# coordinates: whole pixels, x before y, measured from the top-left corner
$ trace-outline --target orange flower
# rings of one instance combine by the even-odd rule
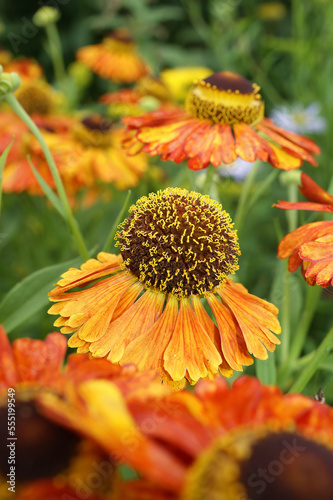
[[[43,75],[43,69],[39,63],[34,60],[30,58],[20,58],[18,59],[10,60],[7,64],[3,65],[4,67],[4,71],[9,72],[15,72],[19,74],[23,82],[31,81],[40,79]]]
[[[130,155],[142,150],[153,156],[160,155],[162,160],[169,160],[179,163],[187,159],[189,168],[196,170],[205,168],[211,163],[217,168],[221,163],[229,164],[238,157],[251,162],[257,159],[271,163],[276,168],[285,170],[298,169],[304,160],[314,165],[318,165],[311,154],[320,154],[320,149],[312,140],[279,128],[270,120],[264,117],[264,104],[259,93],[259,87],[237,74],[227,71],[214,74],[195,83],[187,95],[186,110],[177,108],[162,109],[136,117],[127,117],[122,120],[128,126],[128,138],[124,144]]]
[[[116,499],[113,495],[114,483],[117,477],[116,468],[116,461],[112,459],[98,446],[78,435],[76,431],[68,430],[59,419],[51,419],[41,407],[40,400],[47,395],[64,398],[66,393],[73,394],[75,385],[93,379],[103,379],[111,381],[125,396],[141,391],[143,387],[151,385],[154,375],[150,373],[138,373],[134,366],[119,367],[101,359],[90,360],[87,354],[77,354],[71,355],[64,370],[63,365],[67,347],[65,337],[57,332],[49,334],[44,341],[22,338],[15,340],[11,346],[4,330],[0,326],[0,432],[2,437],[15,437],[15,499],[20,500],[43,500],[49,498],[62,500],[68,498],[81,500],[84,495],[96,500]],[[13,497],[13,492],[8,490],[7,476],[9,472],[8,453],[5,449],[6,454],[0,453],[0,498],[6,500]],[[15,423],[8,429],[8,401],[15,415]]]
[[[95,114],[85,118],[81,121],[75,120],[69,133],[65,135],[44,132],[44,137],[53,154],[68,193],[75,193],[78,189],[87,187],[92,188],[97,187],[99,182],[108,183],[114,183],[117,189],[126,189],[137,185],[147,166],[146,155],[142,154],[134,159],[128,156],[121,146],[124,135],[122,128],[114,128],[111,122],[99,115]],[[36,145],[37,151],[41,154],[40,146]]]
[[[104,104],[108,104],[108,113],[113,116],[138,115],[142,113],[146,110],[150,110],[158,108],[161,104],[169,101],[171,97],[169,90],[163,82],[158,78],[147,75],[138,81],[134,89],[122,89],[116,92],[111,92],[101,96],[100,101]]]
[[[122,29],[114,30],[108,37],[104,38],[101,44],[86,46],[78,50],[77,55],[77,59],[83,63],[91,69],[97,74],[103,77],[119,83],[129,83],[134,82],[148,73],[148,68],[146,64],[136,51],[136,47],[126,30]]]
[[[133,363],[141,370],[157,370],[159,379],[181,388],[188,380],[193,384],[201,378],[212,377],[219,372],[230,377],[234,371],[253,363],[251,354],[260,359],[267,359],[267,350],[273,351],[280,342],[272,332],[280,334],[280,326],[276,317],[278,312],[275,306],[250,294],[241,284],[233,282],[227,275],[235,273],[238,268],[239,249],[236,232],[229,216],[218,203],[205,196],[177,188],[170,188],[142,198],[130,209],[131,215],[119,227],[117,235],[121,256],[100,252],[96,259],[90,259],[78,269],[69,269],[49,295],[51,301],[57,302],[48,312],[61,316],[54,324],[61,327],[61,332],[73,334],[69,341],[69,346],[78,348],[78,352],[91,352],[94,357],[105,357],[113,363]],[[205,310],[201,298],[207,301],[216,320],[216,325]],[[81,291],[71,291],[79,287]]]
[[[152,387],[125,400],[110,382],[93,380],[78,386],[75,396],[60,399],[51,395],[43,398],[43,405],[50,408],[55,416],[60,419],[64,418],[69,427],[80,430],[84,435],[92,437],[109,452],[114,453],[141,473],[143,478],[122,486],[123,498],[172,499],[186,500],[213,499],[237,500],[243,499],[330,500],[333,496],[333,409],[300,394],[283,395],[277,387],[261,385],[257,378],[241,377],[234,382],[231,389],[223,379],[200,382],[193,393],[186,391],[171,393],[163,385],[158,391]]]
[[[320,221],[306,224],[298,228],[287,235],[282,239],[278,247],[278,257],[282,259],[289,257],[289,271],[294,272],[302,263],[302,273],[308,284],[312,285],[317,284],[323,287],[326,287],[333,283],[333,221]],[[299,188],[301,193],[310,201],[306,202],[296,202],[280,201],[275,206],[284,210],[292,209],[327,212],[333,214],[333,196],[319,186],[306,174],[302,172],[301,179],[302,184]]]

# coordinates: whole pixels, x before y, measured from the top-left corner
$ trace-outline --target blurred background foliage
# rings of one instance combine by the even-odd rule
[[[53,80],[52,66],[45,47],[45,32],[30,25],[34,12],[44,4],[60,8],[61,18],[58,24],[66,65],[74,62],[77,48],[93,43],[99,43],[106,33],[117,27],[128,27],[141,52],[157,75],[162,69],[180,66],[206,66],[215,71],[232,70],[259,84],[268,115],[276,105],[298,103],[306,106],[314,102],[320,103],[322,116],[327,120],[327,131],[314,138],[322,149],[318,169],[306,164],[301,168],[325,189],[332,190],[333,154],[333,91],[332,87],[333,65],[333,2],[329,0],[300,0],[273,2],[249,0],[53,0],[47,1],[1,0],[0,44],[16,55],[34,57],[43,65],[49,82]],[[77,256],[64,222],[43,198],[21,194],[4,196],[0,233],[1,269],[0,294],[4,295],[20,280],[40,268],[69,260]],[[279,177],[249,211],[240,236],[241,251],[239,280],[253,293],[281,307],[286,276],[284,263],[276,258],[278,241],[287,231],[286,213],[270,207],[279,199],[287,199],[287,192]],[[113,191],[111,202],[99,201],[89,209],[79,209],[76,215],[90,249],[100,249],[127,194]],[[188,170],[186,166],[159,161],[163,173],[156,177],[151,170],[132,192],[131,203],[148,192],[168,186],[193,187],[193,177],[201,175]],[[315,348],[323,338],[332,321],[333,297],[332,291],[329,287],[323,294],[303,351],[304,356]],[[46,315],[47,305],[10,334],[16,336],[44,337],[52,329],[53,318]],[[298,272],[290,276],[292,328],[296,328],[303,312],[307,285]],[[242,185],[229,179],[222,179],[213,186],[217,196],[227,211],[234,215]],[[114,88],[114,84],[95,76],[79,103],[80,108],[94,107],[100,94]],[[310,394],[324,386],[328,399],[333,399],[332,360],[327,358],[324,371],[320,369],[307,388]],[[266,163],[261,169],[257,183],[269,176],[272,167]],[[308,213],[300,216],[302,224],[315,218]]]

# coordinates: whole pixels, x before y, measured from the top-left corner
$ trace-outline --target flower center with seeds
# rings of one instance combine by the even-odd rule
[[[236,231],[232,229],[233,225],[229,216],[216,201],[211,200],[210,197],[178,188],[170,188],[142,198],[130,210],[131,214],[120,226],[116,235],[125,267],[147,286],[158,291],[174,295],[179,299],[193,295],[204,295],[224,283],[229,274],[234,274],[238,268],[238,257],[240,253]]]
[[[237,74],[229,71],[214,74],[205,79],[196,82],[188,94],[186,101],[186,110],[195,117],[202,119],[208,119],[215,123],[229,124],[231,125],[241,123],[251,124],[264,116],[264,104],[259,93],[260,87]]]
[[[262,428],[242,431],[236,431],[216,440],[213,445],[201,454],[188,473],[185,488],[180,500],[212,500],[217,498],[221,500],[293,500],[328,500],[333,498],[333,454],[331,450],[322,445],[293,432],[276,432]]]
[[[104,148],[111,146],[111,133],[112,122],[99,115],[92,115],[87,117],[73,127],[73,131],[74,138],[80,142],[87,147]]]
[[[32,84],[27,84],[22,86],[21,86],[15,94],[16,98],[17,98],[21,105],[29,115],[37,114],[42,115],[46,115],[50,114],[53,110],[55,103],[54,98],[45,90],[39,86]]]

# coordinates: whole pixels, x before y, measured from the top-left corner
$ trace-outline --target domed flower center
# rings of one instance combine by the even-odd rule
[[[130,209],[131,215],[120,226],[116,236],[126,268],[148,287],[152,287],[159,291],[171,294],[179,298],[206,293],[223,284],[229,274],[235,273],[238,268],[238,261],[237,257],[240,253],[236,231],[232,230],[233,225],[229,216],[216,201],[197,193],[177,188],[170,188],[142,198]]]
[[[42,115],[46,115],[50,114],[53,110],[54,106],[54,98],[44,89],[39,86],[32,84],[26,84],[19,88],[15,95],[22,106],[29,115],[37,114]]]
[[[76,124],[73,129],[73,134],[75,138],[87,147],[104,148],[111,146],[111,132],[112,122],[99,115],[91,115],[82,120],[81,122]]]
[[[186,110],[195,117],[202,119],[208,119],[215,123],[232,124],[244,123],[251,124],[264,116],[264,104],[259,93],[260,87],[250,82],[241,76],[232,72],[227,71],[214,74],[205,79],[196,82],[188,94],[186,101]]]
[[[80,440],[78,436],[43,417],[37,410],[34,401],[24,401],[16,400],[16,427],[15,434],[17,439],[12,441],[15,444],[10,448],[4,448],[2,453],[0,453],[0,474],[6,477],[9,470],[8,459],[14,457],[15,461],[15,472],[17,481],[33,481],[38,479],[54,477],[55,475],[68,468],[71,460],[77,453],[77,447]],[[7,407],[0,407],[0,432],[2,436],[7,435],[8,417]],[[12,442],[8,439],[7,443],[8,445]]]
[[[238,432],[219,439],[206,451],[200,456],[188,473],[187,482],[182,500],[197,500],[201,499],[212,500],[217,498],[224,500],[327,500],[333,498],[333,452],[324,446],[295,433],[282,431],[274,433],[268,430],[261,429]]]

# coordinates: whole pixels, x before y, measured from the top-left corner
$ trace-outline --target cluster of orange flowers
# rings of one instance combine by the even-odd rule
[[[48,313],[59,316],[54,324],[70,337],[68,345],[78,350],[64,364],[67,342],[61,333],[51,333],[45,340],[17,339],[11,347],[4,330],[0,328],[0,422],[2,435],[6,434],[5,404],[8,387],[16,393],[17,471],[17,499],[163,500],[240,499],[332,500],[333,494],[333,409],[299,394],[284,396],[278,388],[262,386],[255,378],[239,377],[230,388],[221,375],[227,377],[253,363],[253,357],[264,360],[275,350],[281,330],[275,305],[251,294],[243,285],[230,277],[237,272],[240,249],[237,233],[230,218],[221,205],[208,196],[178,188],[169,188],[139,199],[116,232],[119,255],[103,253],[64,273],[48,297],[54,303]],[[71,113],[66,108],[66,98],[45,82],[40,65],[28,60],[6,61],[5,71],[18,71],[23,81],[15,96],[40,129],[52,153],[67,192],[74,201],[77,192],[88,187],[90,195],[110,182],[117,190],[135,186],[148,167],[148,155],[179,163],[186,161],[190,169],[198,170],[232,163],[238,157],[251,162],[262,160],[281,170],[298,169],[304,161],[317,165],[314,155],[321,153],[314,141],[284,130],[265,117],[259,86],[230,71],[214,73],[201,67],[196,81],[179,97],[167,74],[155,78],[125,31],[120,29],[96,45],[80,48],[76,58],[101,76],[122,84],[136,83],[134,88],[124,88],[100,97],[113,117],[125,116],[117,125],[97,114]],[[51,188],[55,185],[38,142],[12,111],[3,105],[0,115],[2,129],[1,152],[16,137],[3,173],[4,192],[43,193],[27,160],[29,154],[35,167]],[[306,282],[326,287],[333,283],[333,221],[322,221],[303,225],[283,238],[278,249],[278,258],[289,258],[289,270],[293,272],[301,265]],[[300,191],[309,201],[294,203],[279,201],[277,208],[333,212],[333,197],[303,173]],[[8,499],[5,456],[0,455],[0,498]],[[127,466],[137,471],[135,479],[123,481]],[[183,390],[187,383],[197,384],[194,392]]]
[[[43,500],[50,499],[131,500],[224,498],[230,500],[242,498],[280,498],[305,500],[310,499],[329,500],[333,493],[332,471],[333,463],[333,409],[299,394],[284,396],[277,387],[262,386],[256,378],[240,377],[230,389],[222,378],[199,382],[194,393],[186,391],[174,392],[167,386],[155,383],[153,372],[139,372],[134,365],[119,366],[102,359],[90,359],[87,354],[71,354],[63,368],[66,345],[64,338],[60,333],[50,333],[45,340],[17,339],[11,347],[4,330],[0,328],[0,391],[3,400],[7,400],[7,389],[15,390],[16,406],[16,445],[17,473],[16,500]],[[5,474],[5,455],[0,454],[0,498],[9,499]],[[140,475],[129,481],[122,481],[122,469],[125,463]],[[1,435],[6,435],[6,409],[1,406]],[[257,496],[264,491],[266,496]]]

